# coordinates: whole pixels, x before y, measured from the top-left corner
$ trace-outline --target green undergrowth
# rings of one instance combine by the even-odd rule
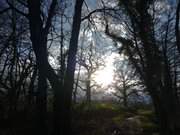
[[[125,123],[128,118],[135,118],[139,120],[140,122],[139,127],[136,128],[142,128],[142,134],[145,135],[151,135],[156,134],[158,128],[156,124],[155,117],[153,111],[150,109],[139,109],[125,108],[121,107],[117,104],[113,103],[97,103],[95,102],[88,105],[84,103],[73,105],[73,129],[74,135],[107,135],[111,134],[111,133],[114,128],[118,128],[122,130],[127,130],[122,128],[123,123]]]
[[[154,115],[153,111],[149,110],[144,110],[140,109],[139,111],[138,109],[138,114],[140,117],[141,123],[141,127],[142,127],[144,132],[148,134],[149,133],[154,133],[154,135],[156,131],[157,133],[158,127],[156,123],[155,115]]]

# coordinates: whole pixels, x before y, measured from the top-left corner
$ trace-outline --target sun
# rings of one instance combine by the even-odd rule
[[[110,85],[114,80],[113,81],[114,75],[114,68],[115,68],[113,63],[114,63],[115,58],[119,56],[120,55],[115,54],[117,53],[112,53],[111,55],[107,56],[107,58],[105,60],[105,67],[100,69],[96,72],[95,73],[93,76],[93,80],[99,85],[102,87],[106,87]]]
[[[113,80],[113,71],[111,69],[107,68],[106,68],[102,70],[99,70],[94,76],[94,78],[95,82],[103,87],[105,87],[111,84]]]

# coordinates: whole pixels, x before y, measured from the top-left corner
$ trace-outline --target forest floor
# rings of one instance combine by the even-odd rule
[[[157,130],[158,132],[158,128],[157,126],[155,117],[151,107],[143,107],[141,106],[137,108],[137,107],[126,108],[126,109],[121,107],[117,104],[113,103],[99,102],[94,102],[90,105],[88,105],[84,103],[74,105],[72,114],[73,114],[72,120],[72,124],[73,134],[71,135],[158,135]],[[36,131],[34,127],[32,125],[33,121],[32,121],[31,117],[25,117],[23,112],[23,114],[17,114],[14,120],[14,124],[10,122],[6,122],[0,121],[0,135],[26,135],[33,135]],[[50,119],[48,123],[48,128],[51,129],[52,123],[52,117],[52,113],[49,114],[50,118]],[[8,127],[12,125],[12,129]]]
[[[149,107],[145,108],[141,107],[140,109],[134,108],[135,109],[130,108],[128,109],[123,108],[116,104],[110,103],[92,103],[91,105],[87,106],[87,104],[81,104],[77,105],[74,107],[73,124],[73,135],[158,135],[157,130],[158,132],[158,129],[154,115],[153,111]]]

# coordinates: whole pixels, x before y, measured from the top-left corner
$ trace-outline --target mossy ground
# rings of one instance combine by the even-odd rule
[[[112,135],[112,132],[116,129],[120,129],[126,131],[127,129],[122,126],[127,119],[130,118],[139,118],[137,119],[141,121],[139,126],[133,124],[133,128],[138,129],[142,129],[142,133],[137,135],[158,135],[157,132],[158,129],[153,111],[151,107],[144,107],[134,108],[132,107],[128,108],[124,108],[119,105],[120,104],[112,103],[108,103],[94,102],[90,105],[86,105],[88,104],[84,103],[73,105],[72,118],[72,122],[73,134],[71,135]],[[33,135],[35,131],[36,133],[35,127],[32,127],[32,123],[34,123],[33,119],[30,119],[34,117],[27,117],[20,113],[19,113],[14,121],[16,123],[10,123],[14,125],[13,130],[13,132],[17,134],[18,135],[24,135],[25,132],[26,134],[27,135]],[[0,129],[0,134],[5,135],[11,135],[11,131],[9,129],[9,123],[2,122],[4,127]],[[48,116],[49,116],[48,126],[49,130],[49,133],[51,133],[52,125],[52,113],[50,112]],[[5,125],[7,125],[6,129]],[[121,134],[119,135],[123,135],[125,134]],[[130,134],[126,134],[124,135],[128,135]],[[136,135],[138,134],[134,134],[132,135]]]
[[[78,104],[74,106],[73,111],[73,134],[76,135],[111,135],[112,130],[115,128],[120,128],[122,123],[127,119],[130,118],[137,117],[140,121],[140,128],[142,128],[142,135],[150,135],[157,134],[158,127],[157,126],[154,114],[151,108],[136,109],[128,108],[130,109],[120,107],[118,104],[110,103],[92,103],[91,105],[83,104]]]

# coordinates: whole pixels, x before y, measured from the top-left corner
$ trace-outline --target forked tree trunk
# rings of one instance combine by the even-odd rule
[[[172,81],[170,77],[166,72],[168,72],[164,62],[162,58],[162,53],[159,49],[159,46],[156,44],[154,35],[153,34],[153,25],[151,16],[148,12],[147,9],[148,11],[147,5],[149,1],[143,0],[139,3],[140,8],[136,9],[136,7],[134,7],[129,8],[127,4],[127,1],[123,1],[125,6],[127,10],[132,23],[133,22],[136,24],[132,27],[135,27],[137,35],[141,41],[142,43],[142,48],[141,50],[144,55],[144,59],[145,63],[143,63],[142,68],[143,66],[142,72],[139,68],[134,61],[132,52],[128,52],[131,50],[127,50],[131,61],[136,68],[144,82],[151,97],[154,105],[156,115],[159,123],[159,127],[160,133],[162,135],[179,135],[180,133],[180,107],[178,99],[176,95],[176,91],[173,87]],[[108,35],[126,46],[132,46],[131,42],[127,42],[130,41],[123,38],[124,37],[119,37],[115,35],[110,33],[107,29],[106,31],[107,35]],[[131,8],[133,9],[134,8],[138,13],[137,17],[132,12]]]
[[[65,75],[63,90],[64,91],[63,96],[63,104],[61,104],[61,109],[60,113],[61,123],[57,126],[61,127],[60,130],[55,133],[55,135],[71,135],[71,116],[72,98],[74,79],[74,75],[76,63],[76,56],[78,45],[78,40],[80,28],[81,20],[81,11],[83,3],[84,0],[76,0],[75,6],[75,10],[74,12],[72,29],[70,42],[69,47],[67,65],[67,67]]]
[[[57,88],[60,92],[58,81],[59,82],[57,77],[52,68],[49,64],[48,61],[47,45],[47,41],[48,29],[43,28],[43,22],[41,18],[41,1],[39,0],[28,0],[28,5],[29,13],[28,20],[29,18],[30,37],[35,55],[36,56],[36,60],[38,72],[38,82],[37,101],[36,100],[37,108],[37,123],[36,121],[37,127],[37,134],[44,134],[44,135],[48,133],[47,130],[46,122],[47,116],[46,118],[47,108],[47,77],[50,82],[54,91],[57,91]],[[53,81],[53,85],[52,83]]]

